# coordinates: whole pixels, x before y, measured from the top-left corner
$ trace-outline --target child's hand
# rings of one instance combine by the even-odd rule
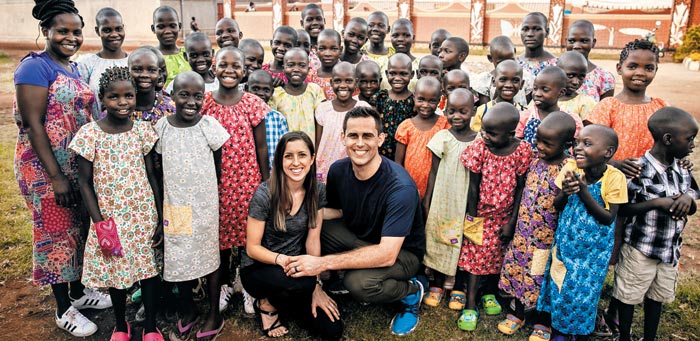
[[[163,226],[161,222],[159,222],[157,227],[152,237],[152,242],[151,246],[152,248],[156,248],[162,245],[163,239]]]
[[[272,82],[273,87],[285,86],[284,85],[285,83],[283,79],[281,78],[274,77],[273,80],[273,84]]]
[[[669,211],[678,195],[677,196],[669,197],[665,197],[653,199],[654,202],[657,209],[667,212],[671,212]]]
[[[581,188],[581,181],[575,173],[568,171],[564,178],[564,180],[562,183],[562,190],[566,195],[570,195],[575,194],[579,192]]]
[[[620,162],[620,169],[627,178],[636,178],[640,176],[641,172],[641,167],[638,163],[638,158],[628,158]]]
[[[689,171],[692,171],[693,166],[694,166],[692,162],[688,159],[686,158],[679,160],[679,165],[682,166],[680,167]]]
[[[675,199],[672,204],[668,211],[671,215],[673,219],[680,220],[685,218],[690,210],[691,206],[692,206],[693,200],[689,195],[685,194],[681,194],[674,197]]]
[[[515,221],[512,219],[502,226],[501,227],[498,232],[499,236],[499,240],[505,245],[506,244],[512,240],[514,233]]]

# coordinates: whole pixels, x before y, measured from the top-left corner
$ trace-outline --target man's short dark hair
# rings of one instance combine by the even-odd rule
[[[343,131],[347,131],[347,123],[349,119],[354,118],[359,118],[370,117],[374,119],[376,128],[378,133],[381,134],[383,130],[382,125],[383,127],[379,113],[373,108],[369,107],[355,107],[346,113],[343,122]]]

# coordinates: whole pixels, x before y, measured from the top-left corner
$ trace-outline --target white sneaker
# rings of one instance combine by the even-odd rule
[[[85,287],[83,291],[84,295],[77,299],[70,298],[72,306],[79,310],[88,308],[95,309],[104,309],[112,307],[112,303],[110,295]]]
[[[221,312],[225,311],[228,307],[228,306],[233,294],[233,288],[226,284],[225,284],[221,286],[220,292],[219,307],[219,311]]]
[[[245,313],[251,315],[255,313],[254,306],[254,298],[247,293],[243,288],[242,290],[243,297],[244,309]]]
[[[95,333],[98,328],[96,324],[92,322],[79,312],[75,307],[71,306],[60,319],[56,313],[55,320],[58,327],[67,331],[74,336],[79,337],[86,337]]]

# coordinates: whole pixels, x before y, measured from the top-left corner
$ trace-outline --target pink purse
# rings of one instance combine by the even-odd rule
[[[98,243],[105,257],[109,257],[113,256],[120,257],[124,255],[117,231],[117,226],[113,218],[111,218],[93,224],[98,238]]]

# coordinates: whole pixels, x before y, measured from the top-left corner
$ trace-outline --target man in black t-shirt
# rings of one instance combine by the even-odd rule
[[[305,256],[291,257],[286,267],[287,274],[294,277],[313,276],[328,270],[347,270],[343,283],[353,297],[362,302],[373,303],[384,303],[400,301],[404,304],[404,310],[395,316],[391,324],[392,334],[403,335],[411,333],[418,324],[418,311],[424,290],[424,277],[416,277],[425,251],[425,239],[423,219],[418,192],[415,183],[403,167],[380,155],[378,150],[385,138],[378,112],[371,108],[359,107],[348,111],[343,122],[343,142],[349,157],[336,162],[331,166],[328,174],[327,193],[328,204],[324,211],[324,222],[321,238],[323,257]]]

